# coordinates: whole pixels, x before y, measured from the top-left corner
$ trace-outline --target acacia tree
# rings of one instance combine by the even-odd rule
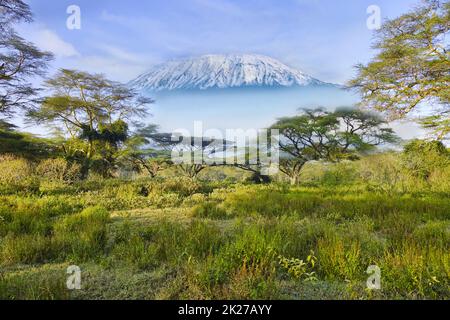
[[[159,173],[171,164],[170,153],[170,149],[174,144],[171,139],[171,134],[158,132],[158,127],[152,124],[138,129],[126,142],[120,157],[122,162],[131,167],[135,171],[140,172],[145,171],[152,178],[157,177]]]
[[[172,146],[172,161],[180,170],[183,174],[190,178],[195,180],[202,171],[208,167],[221,166],[225,164],[225,160],[223,156],[217,155],[221,152],[225,152],[229,142],[223,139],[219,139],[202,137],[194,137],[172,136],[171,139],[174,143]]]
[[[282,153],[280,161],[280,170],[290,178],[292,185],[297,183],[302,169],[308,161],[321,160],[335,162],[345,159],[351,160],[356,159],[359,153],[373,149],[377,145],[388,142],[395,142],[397,139],[392,130],[386,126],[386,121],[374,114],[351,108],[341,108],[333,112],[326,111],[320,108],[312,110],[305,110],[299,115],[292,117],[286,117],[280,119],[271,127],[280,131],[280,149]]]
[[[271,160],[280,160],[274,155],[273,159],[271,155],[270,158],[268,154],[274,151],[269,144],[266,148],[259,145],[257,147],[253,146],[248,146],[241,150],[235,147],[234,154],[239,155],[239,154],[243,155],[243,158],[238,160],[237,159],[233,159],[234,164],[232,166],[248,172],[252,175],[248,179],[255,183],[268,183],[272,182],[270,174],[271,168],[274,164]],[[278,145],[278,141],[276,144]]]
[[[450,28],[450,5],[449,1],[425,0],[422,5],[414,10],[395,19],[387,21],[376,34],[376,40],[373,46],[379,53],[366,65],[361,64],[357,65],[357,76],[349,83],[350,87],[357,88],[362,95],[362,105],[370,107],[385,113],[392,119],[403,118],[421,105],[434,105],[434,115],[421,120],[423,126],[434,129],[438,139],[445,139],[450,131],[450,63],[448,35]]]
[[[50,53],[41,51],[31,43],[26,41],[15,33],[13,26],[14,23],[25,22],[32,22],[32,17],[29,6],[20,0],[0,0],[0,113],[6,116],[10,116],[18,110],[30,107],[36,100],[37,89],[32,86],[30,82],[31,77],[44,75],[48,62],[53,58]]]
[[[38,123],[46,124],[62,132],[67,141],[67,149],[72,149],[72,153],[76,155],[82,164],[84,176],[87,176],[89,169],[94,168],[104,175],[108,175],[113,168],[118,156],[117,152],[129,136],[128,127],[136,117],[142,118],[147,113],[146,106],[153,101],[138,95],[132,90],[118,83],[108,80],[104,76],[73,70],[61,69],[55,77],[46,81],[46,87],[53,93],[49,96],[45,97],[39,107],[28,112],[28,118]]]

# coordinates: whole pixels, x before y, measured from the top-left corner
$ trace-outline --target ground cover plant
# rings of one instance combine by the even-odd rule
[[[20,165],[20,168],[30,174],[20,176],[19,165],[15,166],[16,184],[11,184],[4,173],[0,203],[0,297],[4,299],[449,299],[449,284],[450,261],[450,203],[447,179],[449,167],[436,168],[428,179],[410,173],[396,161],[402,154],[392,157],[392,153],[369,156],[355,162],[327,165],[322,163],[311,163],[304,169],[300,184],[292,186],[286,176],[265,185],[248,182],[248,174],[244,171],[234,170],[234,182],[213,182],[217,169],[203,172],[198,180],[182,178],[175,171],[159,178],[66,180],[59,174],[52,178],[49,175],[34,176],[33,172],[42,172],[42,164],[34,165],[23,159],[8,157],[2,161]],[[68,290],[66,287],[68,265],[80,266],[82,276],[81,290]],[[367,290],[368,266],[377,265],[381,270],[381,290]],[[368,163],[390,162],[390,173],[385,173],[383,167],[372,168]],[[4,166],[2,170],[9,170],[12,166]]]

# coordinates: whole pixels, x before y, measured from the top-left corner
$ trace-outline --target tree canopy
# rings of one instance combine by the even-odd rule
[[[30,82],[31,77],[44,75],[47,67],[47,63],[52,59],[52,54],[48,52],[43,52],[31,43],[18,36],[13,27],[13,23],[24,22],[32,22],[32,16],[28,5],[20,0],[0,0],[0,115],[9,116],[21,109],[28,108],[36,101],[36,96],[38,89],[32,86]]]
[[[303,166],[309,161],[320,160],[335,162],[346,159],[351,160],[356,159],[360,153],[368,151],[383,143],[394,142],[398,140],[392,129],[386,126],[386,121],[376,114],[352,108],[340,108],[333,112],[319,108],[303,110],[298,116],[281,118],[271,127],[280,131],[280,149],[282,153],[280,161],[280,170],[290,177],[295,184]]]
[[[450,76],[449,43],[447,38],[450,28],[450,5],[449,1],[425,0],[423,4],[412,11],[395,19],[386,21],[377,33],[373,48],[379,52],[367,65],[357,64],[357,76],[348,84],[352,87],[358,89],[362,96],[361,104],[385,113],[392,119],[402,118],[421,105],[433,106],[433,115],[422,121],[426,127],[434,129],[439,139],[444,139],[450,131]]]
[[[140,119],[147,114],[147,105],[153,103],[151,99],[142,97],[132,90],[118,83],[108,80],[102,75],[93,74],[74,70],[62,69],[52,78],[46,81],[46,85],[52,94],[44,98],[40,106],[28,112],[28,119],[37,123],[49,125],[61,133],[63,137],[68,139],[67,148],[75,158],[83,159],[85,175],[91,166],[106,175],[108,170],[113,167],[118,155],[117,151],[129,137],[129,126],[138,118]]]

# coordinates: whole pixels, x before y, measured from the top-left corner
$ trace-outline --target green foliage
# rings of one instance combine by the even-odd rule
[[[323,109],[305,110],[299,116],[280,118],[271,128],[279,130],[282,137],[279,142],[282,158],[280,162],[280,170],[291,179],[291,184],[296,184],[303,167],[309,161],[320,161],[337,162],[343,160],[356,160],[360,154],[372,150],[376,145],[398,141],[392,130],[386,126],[387,122],[382,119],[378,115],[351,108],[340,108],[333,112],[326,111]]]
[[[320,183],[326,186],[330,186],[349,185],[353,183],[357,180],[357,176],[358,172],[355,169],[353,163],[345,162],[341,162],[329,167],[325,170],[323,175],[320,179]]]
[[[109,213],[103,207],[91,207],[84,209],[81,213],[67,216],[57,221],[53,226],[54,238],[56,245],[60,247],[64,255],[77,261],[84,261],[90,258],[94,258],[102,254],[106,243],[106,226],[109,221]]]
[[[357,65],[358,74],[349,84],[359,90],[363,98],[361,104],[389,114],[393,118],[401,118],[420,107],[423,103],[436,106],[433,116],[424,120],[425,126],[434,129],[439,140],[445,139],[449,131],[448,121],[450,96],[448,71],[450,67],[450,63],[448,54],[449,44],[444,40],[449,31],[450,2],[446,1],[425,0],[422,5],[399,17],[385,22],[377,33],[374,48],[379,51],[372,61],[366,65]]]
[[[67,299],[106,298],[193,299],[294,299],[298,298],[413,299],[448,298],[450,201],[446,167],[435,166],[426,182],[412,174],[403,164],[403,155],[394,152],[367,156],[358,161],[333,163],[312,162],[307,165],[302,177],[303,185],[294,187],[282,182],[263,185],[230,183],[226,181],[205,181],[169,176],[132,180],[94,178],[78,181],[64,181],[65,170],[71,166],[66,161],[50,160],[41,163],[39,170],[25,160],[14,157],[6,157],[24,167],[13,174],[24,171],[35,177],[40,190],[11,189],[0,197],[0,296],[9,299],[19,298]],[[64,290],[66,273],[63,266],[78,264],[83,270],[83,290],[70,293]],[[378,265],[382,271],[382,291],[364,291],[368,265]],[[43,182],[50,180],[64,180],[58,189],[42,191]],[[144,288],[141,281],[147,281],[152,284]],[[289,257],[304,257],[304,261]]]
[[[230,216],[227,213],[227,211],[217,205],[216,203],[206,201],[196,206],[192,209],[192,213],[193,217],[201,218],[218,219],[225,219]]]
[[[48,62],[52,59],[52,54],[48,52],[43,52],[31,43],[26,41],[18,35],[14,29],[14,23],[28,23],[32,21],[32,16],[29,5],[20,0],[3,0],[0,4],[0,101],[0,115],[10,116],[21,110],[30,108],[36,100],[36,96],[39,90],[30,84],[30,79],[34,76],[43,76],[47,67]]]
[[[0,243],[0,265],[12,265],[20,263],[42,263],[46,261],[64,259],[71,257],[78,259],[84,259],[98,255],[105,245],[105,233],[109,215],[106,210],[98,207],[88,208],[77,214],[73,213],[81,209],[76,204],[72,204],[53,198],[48,199],[44,198],[36,201],[26,199],[10,200],[0,206],[0,235],[3,239]]]
[[[38,189],[38,182],[33,176],[33,167],[31,163],[25,159],[16,157],[12,155],[0,155],[0,193],[5,193],[21,191],[32,191]]]
[[[314,252],[310,252],[312,253],[307,257],[306,261],[295,258],[288,259],[282,256],[278,256],[280,266],[288,272],[292,276],[297,279],[301,279],[306,282],[313,281],[317,281],[317,278],[315,276],[315,272],[310,270],[313,270],[316,264],[317,259],[314,255]]]
[[[21,159],[11,155],[2,155],[0,159],[0,179],[3,184],[13,184],[20,181],[25,179],[31,175],[32,169],[31,164],[27,160]]]
[[[56,134],[52,142],[16,130],[15,126],[0,119],[0,299],[296,299],[300,298],[361,299],[450,299],[450,154],[442,142],[415,140],[405,145],[403,152],[370,153],[381,143],[395,143],[397,139],[385,120],[378,115],[355,108],[340,108],[333,112],[321,109],[307,110],[296,116],[279,119],[272,127],[281,131],[281,171],[287,176],[263,177],[261,162],[224,168],[219,164],[175,164],[170,161],[171,134],[159,133],[156,125],[144,126],[130,122],[147,114],[146,106],[153,101],[138,96],[133,90],[95,74],[63,69],[45,83],[50,93],[37,108],[30,109],[37,91],[26,80],[27,76],[42,75],[50,56],[17,36],[12,27],[12,23],[32,21],[29,7],[21,1],[3,0],[0,7],[0,114],[11,115],[19,108],[27,108],[29,120],[52,126]],[[396,118],[403,117],[425,101],[441,106],[436,114],[421,121],[424,126],[434,130],[442,141],[448,133],[449,71],[448,50],[440,39],[449,31],[449,2],[429,0],[412,12],[384,23],[374,47],[380,51],[367,66],[359,65],[357,78],[350,83],[363,94],[363,103]],[[66,266],[74,264],[82,267],[82,289],[71,293],[65,288]],[[382,271],[382,291],[365,291],[368,265],[378,265]],[[198,144],[191,140],[180,147],[190,156],[199,151],[214,156],[214,139]]]
[[[87,177],[90,169],[106,177],[111,176],[116,167],[120,149],[129,136],[127,121],[137,117],[141,117],[147,114],[146,106],[153,101],[149,99],[138,96],[136,92],[122,85],[109,80],[103,76],[74,70],[61,69],[54,78],[47,80],[46,83],[52,94],[44,99],[39,108],[28,112],[27,117],[39,124],[44,123],[52,126],[64,135],[70,137],[72,141],[80,140],[86,142],[82,148],[77,148],[75,155],[80,160],[83,167],[83,176]],[[63,148],[69,158],[74,156],[73,150]],[[70,92],[71,94],[62,94],[62,92]]]
[[[428,179],[433,171],[436,169],[443,168],[450,165],[450,154],[444,145],[438,141],[433,141],[413,140],[404,147],[402,158],[404,165],[411,174],[422,179]]]
[[[48,140],[36,137],[30,134],[18,132],[9,128],[8,129],[2,128],[0,119],[0,155],[4,155],[7,154],[25,158],[31,161],[35,161],[37,159],[44,159],[57,152],[56,146]]]
[[[379,154],[362,159],[359,165],[358,172],[361,180],[365,185],[367,190],[384,193],[390,193],[395,192],[400,193],[404,192],[413,187],[417,187],[419,182],[414,179],[411,179],[411,175],[405,170],[400,158],[397,154],[389,153]]]
[[[70,183],[76,181],[80,178],[81,170],[80,166],[76,163],[70,164],[66,160],[59,158],[55,159],[48,159],[40,162],[36,169],[36,174],[46,180],[58,182],[65,182]]]
[[[0,156],[0,193],[5,194],[19,192],[27,192],[32,194],[38,191],[45,192],[51,192],[60,189],[64,189],[67,185],[76,182],[81,176],[81,169],[79,165],[75,163],[70,164],[65,160],[60,158],[43,160],[37,164],[22,158],[6,154]]]
[[[15,272],[0,273],[0,299],[5,300],[45,300],[66,299],[70,299],[70,293],[67,289],[66,282],[66,271],[67,265],[51,264],[53,265],[45,265],[37,267],[33,267],[23,270],[18,270]]]
[[[356,241],[346,243],[339,237],[334,237],[330,238],[326,237],[319,240],[317,244],[318,258],[320,265],[320,269],[322,274],[331,279],[339,278],[343,280],[364,278],[364,270],[361,264],[362,260],[360,256],[361,254],[360,244]]]

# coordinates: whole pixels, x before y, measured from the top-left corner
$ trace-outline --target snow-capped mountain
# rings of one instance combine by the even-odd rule
[[[128,84],[134,88],[140,90],[161,91],[166,90],[189,89],[227,88],[246,87],[252,86],[261,87],[286,87],[316,85],[328,85],[296,69],[290,67],[268,56],[247,54],[235,55],[207,55],[196,58],[168,62],[157,66],[133,80]]]

